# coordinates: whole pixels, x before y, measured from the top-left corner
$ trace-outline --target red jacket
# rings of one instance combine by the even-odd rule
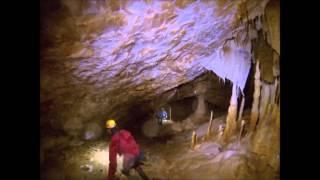
[[[136,156],[140,153],[140,148],[131,134],[131,133],[125,130],[120,130],[112,136],[110,145],[109,146],[109,163],[108,180],[112,180],[116,171],[117,167],[117,163],[116,156],[117,154],[121,155],[123,154],[124,156],[128,154]]]

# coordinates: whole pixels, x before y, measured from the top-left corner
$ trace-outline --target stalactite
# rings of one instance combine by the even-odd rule
[[[228,111],[228,113],[226,121],[226,126],[224,134],[224,141],[228,141],[235,132],[236,130],[236,126],[237,108],[237,88],[236,84],[233,84],[232,93],[232,94]]]
[[[273,51],[273,66],[272,68],[273,72],[273,76],[276,78],[280,76],[280,69],[279,58],[279,54],[275,51]]]
[[[260,94],[261,84],[260,77],[259,60],[256,65],[255,80],[255,85],[253,99],[254,97],[251,112],[251,119],[250,126],[250,130],[255,130],[256,124],[258,120],[259,116],[259,102]]]

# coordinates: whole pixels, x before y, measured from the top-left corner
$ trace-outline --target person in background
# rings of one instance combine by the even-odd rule
[[[117,127],[115,120],[111,119],[106,121],[106,127],[108,132],[112,137],[111,136],[111,141],[109,147],[109,161],[108,178],[109,180],[113,180],[117,167],[117,154],[122,155],[123,155],[123,168],[122,173],[128,176],[130,175],[130,171],[131,169],[135,169],[142,178],[144,180],[148,180],[148,178],[142,169],[141,166],[144,159],[143,153],[140,148],[136,141],[129,131],[125,130],[119,130]]]
[[[168,116],[166,111],[165,111],[164,107],[161,107],[161,108],[156,114],[157,121],[159,125],[162,125],[164,120],[167,120]]]

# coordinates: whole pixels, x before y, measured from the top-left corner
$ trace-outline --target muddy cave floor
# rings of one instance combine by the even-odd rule
[[[244,179],[242,180],[259,179],[279,179],[279,172],[267,163],[263,156],[260,156],[248,150],[249,135],[243,137],[240,144],[236,138],[228,144],[220,144],[217,138],[214,134],[217,134],[217,127],[222,123],[225,116],[213,119],[212,136],[205,140],[204,137],[208,126],[208,122],[201,125],[196,129],[198,136],[198,142],[196,146],[193,150],[190,148],[192,132],[191,130],[180,133],[170,138],[154,139],[153,140],[137,136],[137,140],[144,152],[146,159],[143,168],[150,180],[187,180],[196,179],[203,180],[208,179],[215,180]],[[42,180],[103,180],[107,179],[108,161],[108,143],[105,139],[100,141],[75,143],[67,147],[53,149],[46,154],[46,160],[40,168]],[[131,177],[126,177],[120,173],[122,158],[118,157],[117,179],[139,180],[140,178],[134,170],[130,171]]]

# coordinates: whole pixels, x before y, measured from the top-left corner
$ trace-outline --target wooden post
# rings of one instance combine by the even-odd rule
[[[170,120],[172,120],[171,115],[171,107],[170,105],[169,112],[170,116]]]
[[[206,137],[209,138],[210,134],[211,136],[211,131],[213,116],[213,112],[211,109],[211,112],[209,124],[207,131]]]
[[[194,149],[196,145],[197,141],[197,136],[195,131],[193,131],[192,136],[191,149]]]

